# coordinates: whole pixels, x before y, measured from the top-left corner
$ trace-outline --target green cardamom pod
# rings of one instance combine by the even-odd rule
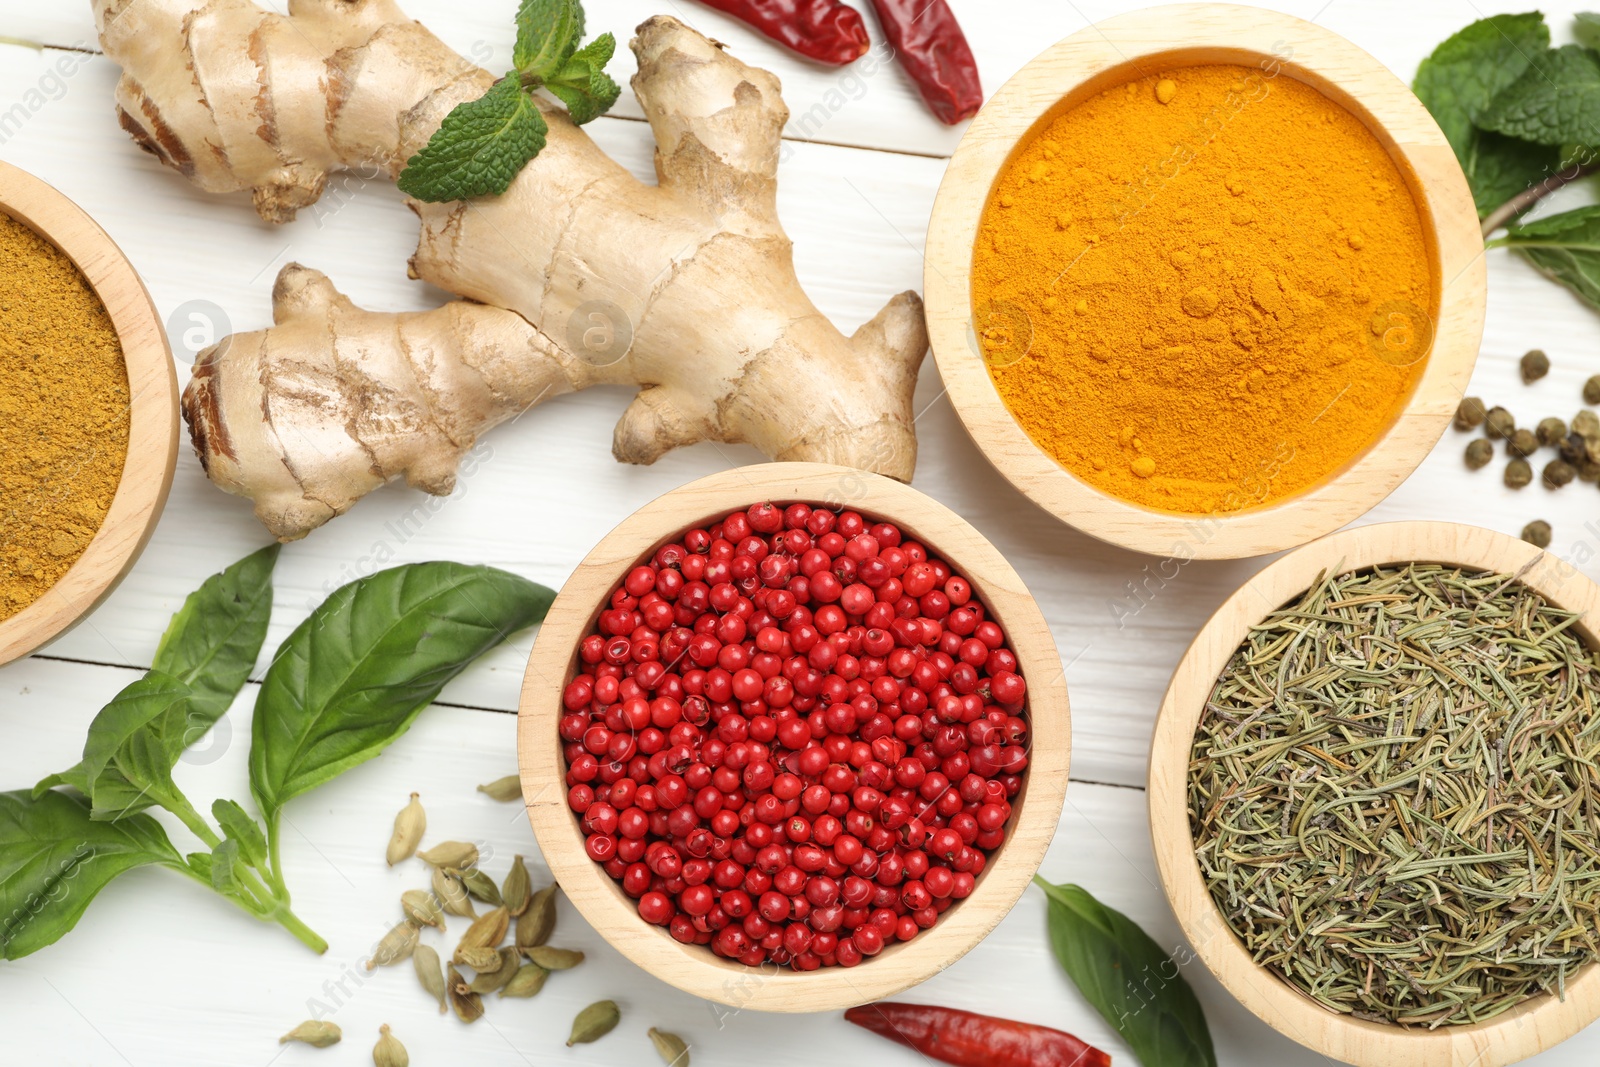
[[[453,966],[449,969],[447,985],[451,1004],[458,1017],[465,1023],[471,1023],[482,1017],[484,1011],[481,995],[471,992],[469,984],[464,981],[458,971]]]
[[[422,926],[435,926],[442,930],[446,929],[443,910],[437,898],[428,890],[409,890],[402,894],[401,901],[402,910],[410,920]]]
[[[528,949],[545,944],[554,929],[556,918],[556,894],[559,887],[553,883],[533,895],[526,909],[518,919],[516,931],[516,943],[525,953]]]
[[[615,1002],[610,1000],[603,1000],[590,1005],[578,1013],[574,1020],[567,1046],[595,1041],[612,1031],[620,1021],[620,1010]]]
[[[527,908],[532,898],[530,877],[522,856],[517,854],[501,886],[501,894],[502,902],[513,917],[520,917]]]
[[[508,802],[522,798],[520,775],[512,774],[489,783],[481,784],[477,787],[478,791],[487,795],[493,800],[501,802]]]
[[[469,895],[459,880],[448,874],[442,868],[434,867],[432,874],[432,885],[433,891],[440,901],[445,912],[455,915],[467,917],[476,917],[476,912]]]
[[[343,1036],[339,1026],[331,1021],[317,1020],[309,1020],[303,1022],[287,1033],[280,1037],[280,1044],[297,1041],[319,1048],[329,1047],[339,1042]]]
[[[656,1050],[668,1067],[689,1067],[690,1061],[687,1043],[678,1035],[655,1028],[650,1028],[648,1034]]]
[[[413,964],[420,983],[429,994],[437,1000],[441,1014],[446,1012],[447,993],[441,960],[436,950],[429,945],[423,944],[414,949]]]
[[[419,801],[419,793],[412,792],[409,803],[395,816],[392,835],[387,848],[386,857],[389,867],[410,857],[416,852],[426,828],[426,815]]]
[[[501,955],[497,949],[486,947],[457,948],[452,961],[453,963],[467,966],[480,973],[489,973],[499,969],[503,963]]]
[[[417,857],[436,868],[443,867],[462,869],[475,866],[479,858],[479,852],[476,846],[470,843],[455,841],[446,841],[427,850],[416,853]]]
[[[389,1025],[385,1024],[380,1027],[380,1037],[373,1050],[372,1056],[375,1067],[409,1067],[409,1055],[403,1045],[393,1036]]]
[[[493,971],[479,972],[469,986],[472,992],[480,994],[489,994],[504,988],[514,977],[519,968],[520,960],[518,952],[514,946],[507,946],[499,950],[501,965]]]
[[[537,995],[542,989],[550,972],[535,964],[529,963],[518,969],[512,978],[499,992],[500,997],[528,998]]]
[[[548,970],[554,971],[570,969],[583,962],[585,956],[581,951],[541,946],[535,946],[525,951],[526,955],[533,962]]]
[[[497,948],[504,938],[509,926],[509,915],[503,907],[497,907],[478,917],[467,929],[458,943],[458,949],[467,948]]]
[[[380,940],[366,964],[366,968],[369,972],[379,966],[388,966],[406,959],[411,956],[418,944],[420,935],[420,928],[408,919],[396,925]]]
[[[491,877],[479,868],[472,867],[464,869],[447,868],[447,872],[458,878],[469,893],[478,900],[497,908],[503,903],[499,889]]]

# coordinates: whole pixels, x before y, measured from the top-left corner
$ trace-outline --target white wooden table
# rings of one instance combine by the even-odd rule
[[[567,908],[555,940],[590,954],[581,969],[554,977],[536,1000],[496,1003],[474,1028],[433,1014],[408,969],[359,972],[369,946],[395,917],[398,893],[424,882],[417,866],[388,870],[381,859],[390,819],[412,789],[423,793],[433,837],[484,838],[504,860],[519,851],[543,874],[521,807],[492,804],[473,787],[514,770],[514,705],[530,638],[525,634],[472,669],[386,754],[290,805],[284,857],[298,912],[332,944],[322,957],[168,872],[141,869],[112,884],[64,942],[0,969],[0,1063],[160,1065],[364,1063],[380,1022],[390,1022],[419,1064],[655,1063],[644,1030],[659,1024],[691,1040],[695,1064],[919,1063],[919,1058],[829,1016],[789,1017],[722,1011],[635,970]],[[87,0],[0,0],[0,35],[44,43],[43,51],[0,43],[0,156],[54,184],[88,210],[130,254],[165,317],[200,299],[222,307],[237,330],[267,325],[271,277],[290,259],[320,268],[362,306],[398,310],[434,306],[444,295],[405,279],[415,221],[388,183],[335,182],[322,206],[282,229],[260,223],[245,197],[207,198],[139,152],[113,118],[114,66],[98,55]],[[1140,921],[1164,945],[1181,945],[1152,869],[1142,788],[1150,724],[1171,668],[1206,615],[1262,561],[1193,564],[1159,575],[1154,560],[1109,548],[1065,528],[1008,488],[967,440],[929,359],[917,391],[921,458],[915,485],[970,517],[1031,583],[1064,655],[1075,715],[1073,783],[1044,875],[1078,882]],[[609,458],[611,430],[628,397],[600,389],[556,401],[488,438],[489,458],[418,528],[397,522],[422,498],[395,486],[282,554],[269,650],[331,589],[388,561],[451,559],[500,565],[556,587],[600,535],[645,500],[700,475],[760,458],[748,450],[704,445],[671,454],[651,468],[620,467]],[[928,117],[900,71],[884,65],[869,76],[805,66],[734,21],[687,0],[589,0],[589,27],[621,36],[652,12],[674,12],[782,76],[794,122],[781,175],[780,205],[804,282],[822,309],[848,331],[899,289],[920,288],[922,235],[943,164],[960,136]],[[169,615],[198,582],[267,539],[243,502],[212,489],[185,448],[165,517],[136,569],[95,616],[43,653],[0,670],[0,788],[21,788],[77,759],[87,723],[106,700],[147,665]],[[1519,260],[1490,252],[1489,326],[1472,390],[1524,419],[1577,410],[1581,381],[1600,370],[1600,319]],[[1046,949],[1043,899],[1031,890],[996,932],[966,958],[908,996],[1060,1026],[1133,1062],[1113,1032],[1079,999]],[[1459,460],[1465,438],[1452,432],[1409,481],[1363,521],[1421,518],[1473,522],[1515,534],[1533,517],[1553,523],[1556,550],[1600,578],[1600,496],[1591,485],[1509,492],[1491,470],[1470,476]],[[1274,0],[1274,5],[1346,34],[1406,79],[1438,41],[1491,9],[1467,0]],[[991,90],[1046,43],[1136,4],[1103,0],[955,0]],[[1189,966],[1224,1064],[1300,1065],[1321,1060],[1247,1015],[1197,964]],[[411,0],[407,10],[488,67],[509,66],[512,0]],[[251,685],[227,719],[177,769],[194,798],[245,797]],[[599,141],[641,176],[650,174],[650,139],[627,92],[614,114],[589,127]],[[561,1045],[574,1012],[606,996],[624,1006],[621,1029],[597,1044],[569,1051]],[[322,1004],[346,1030],[346,1044],[331,1052],[277,1046],[276,1037]],[[1600,1032],[1588,1032],[1535,1061],[1546,1067],[1594,1063]],[[1553,372],[1531,389],[1517,379],[1515,358],[1535,345],[1550,353]],[[1544,4],[1561,41],[1583,1]],[[613,70],[632,73],[625,50]]]

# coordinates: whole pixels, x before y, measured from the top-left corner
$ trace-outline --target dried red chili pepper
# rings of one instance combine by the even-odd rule
[[[837,65],[849,64],[865,54],[870,45],[869,33],[858,11],[836,0],[702,0],[709,6],[738,18],[799,54],[821,62]]]
[[[1110,1067],[1110,1056],[1067,1033],[1055,1029],[954,1009],[904,1003],[884,1002],[853,1008],[844,1013],[847,1020],[879,1035],[912,1048],[933,1059],[962,1067]]]
[[[955,17],[944,0],[872,0],[886,35],[900,61],[916,84],[925,102],[941,121],[953,125],[975,114],[983,103],[983,94],[975,60],[968,43]]]

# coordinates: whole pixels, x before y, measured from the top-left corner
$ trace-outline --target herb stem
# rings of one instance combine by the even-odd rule
[[[161,804],[174,815],[198,838],[210,849],[215,849],[222,841],[182,793],[175,793],[169,796],[165,795],[160,797]]]
[[[329,943],[305,924],[292,910],[286,901],[281,901],[275,909],[265,917],[277,922],[318,955],[325,953]]]
[[[1503,227],[1538,203],[1542,199],[1573,181],[1580,179],[1600,169],[1600,161],[1583,164],[1575,164],[1548,176],[1543,180],[1530,186],[1487,215],[1482,222],[1482,236],[1486,239],[1497,230]]]

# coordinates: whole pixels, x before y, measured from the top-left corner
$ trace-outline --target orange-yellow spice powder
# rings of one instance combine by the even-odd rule
[[[1033,440],[1073,474],[1104,491],[1150,508],[1193,514],[1236,511],[1292,496],[1337,473],[1383,434],[1402,408],[1425,365],[1437,289],[1429,247],[1411,190],[1392,157],[1359,119],[1315,89],[1273,68],[1217,65],[1174,69],[1109,89],[1058,116],[1015,152],[996,180],[982,218],[973,258],[973,310],[989,371],[1008,409]]]

